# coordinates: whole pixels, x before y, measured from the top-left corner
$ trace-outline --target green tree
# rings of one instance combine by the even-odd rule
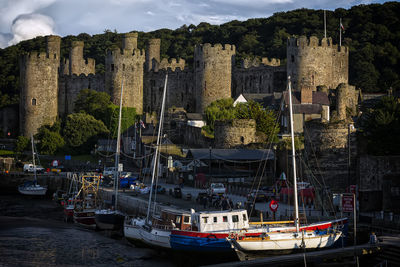
[[[207,125],[203,127],[205,131],[209,134],[213,135],[214,129],[214,124],[216,120],[225,120],[234,119],[235,117],[235,113],[233,105],[233,99],[231,98],[226,98],[228,99],[223,99],[217,100],[213,102],[207,107],[206,108],[204,112],[205,120]]]
[[[53,155],[60,149],[64,147],[65,143],[64,139],[62,137],[59,132],[55,131],[50,131],[52,130],[46,127],[41,127],[39,130],[38,134],[36,136],[39,141],[40,141],[38,147],[39,150],[41,154],[46,154]]]
[[[384,97],[373,109],[368,111],[363,117],[362,124],[363,129],[362,133],[367,139],[369,153],[377,155],[400,155],[400,145],[400,104],[399,100],[393,97]]]
[[[105,124],[108,128],[111,134],[112,138],[116,138],[117,136],[118,123],[119,115],[119,106],[111,104],[107,108],[105,112],[104,121]],[[134,124],[137,120],[137,118],[136,109],[131,107],[123,107],[122,109],[121,120],[121,134]]]
[[[93,149],[96,142],[99,137],[107,135],[109,132],[107,128],[102,121],[96,120],[93,116],[83,113],[75,113],[67,116],[64,131],[63,131],[66,144],[68,145],[71,150],[71,153],[77,154],[82,153],[89,153]]]
[[[110,99],[110,95],[104,92],[98,92],[94,90],[88,89],[83,89],[79,93],[75,102],[75,106],[74,111],[77,113],[83,111],[99,120],[105,121],[106,110],[108,109],[108,106],[112,104]]]
[[[16,152],[20,152],[20,153],[26,150],[28,147],[30,141],[27,137],[23,136],[18,136],[16,144]]]
[[[235,111],[235,117],[239,119],[254,119],[256,122],[256,130],[264,133],[267,135],[270,142],[276,142],[278,139],[277,134],[279,133],[280,129],[276,116],[275,112],[269,109],[265,109],[258,103],[254,101],[250,101],[246,103],[240,103],[236,106]]]

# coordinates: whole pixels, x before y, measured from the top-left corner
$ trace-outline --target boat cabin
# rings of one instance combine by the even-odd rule
[[[219,231],[234,230],[239,230],[245,228],[249,228],[249,223],[247,213],[247,211],[242,209],[243,210],[221,211],[204,211],[192,213],[192,230],[196,231],[205,232]]]
[[[162,209],[160,217],[153,217],[153,223],[152,221],[153,226],[155,226],[163,228],[170,229],[189,230],[191,227],[191,216],[190,212],[180,210],[172,209]]]

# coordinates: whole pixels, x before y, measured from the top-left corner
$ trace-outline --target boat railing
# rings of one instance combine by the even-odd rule
[[[292,224],[295,222],[292,220],[288,220],[290,221],[273,221],[257,222],[249,222],[250,225],[267,225],[284,224]]]

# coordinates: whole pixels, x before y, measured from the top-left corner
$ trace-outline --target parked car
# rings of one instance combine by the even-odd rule
[[[254,201],[258,202],[267,201],[268,199],[267,195],[266,194],[263,190],[259,189],[260,190],[254,189],[247,195],[247,199],[250,201],[256,200]]]
[[[173,196],[176,198],[182,198],[182,193],[181,188],[177,187],[175,187],[173,192]]]
[[[36,173],[44,173],[45,171],[45,170],[42,166],[38,165],[36,165],[35,168],[33,164],[32,164],[24,164],[23,170],[25,171],[23,172],[28,172],[33,173],[35,170],[36,168]]]
[[[114,167],[105,167],[103,172],[103,176],[112,176],[116,170],[116,168]]]
[[[226,189],[224,185],[225,184],[219,183],[211,183],[211,184],[207,191],[209,195],[221,195],[226,193]]]

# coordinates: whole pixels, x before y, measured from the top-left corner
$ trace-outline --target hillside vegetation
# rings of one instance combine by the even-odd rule
[[[233,21],[220,25],[212,25],[204,22],[197,25],[184,25],[176,30],[162,29],[147,33],[139,32],[138,47],[144,49],[146,40],[150,38],[161,38],[161,57],[185,58],[189,66],[192,65],[194,45],[204,43],[227,43],[236,45],[237,51],[237,63],[241,59],[247,57],[273,57],[282,59],[284,65],[286,56],[286,41],[289,36],[296,35],[316,36],[322,38],[324,34],[323,17],[323,10],[298,9],[293,11],[277,13],[268,18],[250,19],[246,21]],[[339,34],[339,18],[342,18],[342,23],[345,29],[342,43],[350,47],[350,83],[360,88],[365,92],[384,92],[391,87],[396,90],[400,88],[400,2],[389,2],[384,4],[376,4],[355,6],[348,10],[344,9],[338,9],[326,12],[327,18],[327,36],[333,38],[334,42],[338,44]],[[38,37],[4,49],[0,49],[0,107],[19,103],[19,73],[18,58],[21,53],[29,51],[45,51],[45,42],[44,37]],[[84,33],[74,36],[67,36],[62,39],[61,53],[64,58],[68,56],[71,40],[81,40],[85,42],[84,56],[96,59],[96,73],[104,72],[104,57],[106,49],[110,48],[116,45],[120,46],[122,35],[106,29],[103,34],[91,35]]]

